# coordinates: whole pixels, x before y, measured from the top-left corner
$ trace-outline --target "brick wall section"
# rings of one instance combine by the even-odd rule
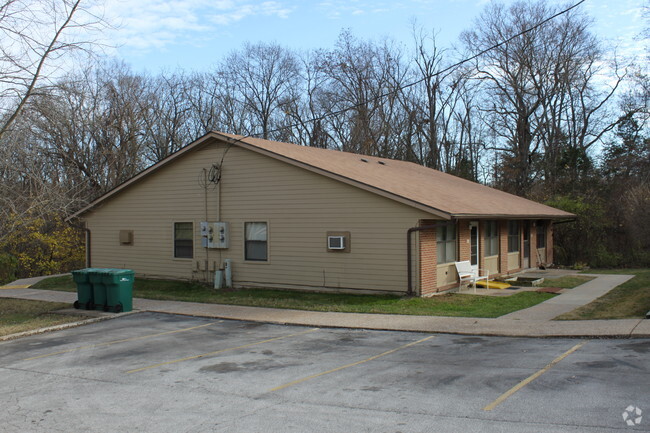
[[[452,287],[437,287],[437,259],[436,230],[427,230],[419,232],[420,275],[420,295],[426,295]],[[469,220],[460,220],[457,226],[458,252],[458,261],[470,260],[470,238]],[[508,267],[507,263],[508,251],[508,220],[498,220],[497,225],[499,236],[499,266],[500,274],[506,274]],[[539,266],[536,249],[537,243],[536,229],[537,221],[531,221],[530,228],[530,261],[531,267]],[[541,259],[548,264],[552,263],[553,257],[553,228],[551,222],[546,222],[547,244],[547,255]],[[479,232],[479,258],[479,266],[483,269],[485,265],[485,223],[480,221]],[[520,225],[520,259],[523,264],[523,233],[525,221],[521,220]],[[433,224],[438,221],[428,221],[422,220],[420,225]]]
[[[499,240],[499,269],[502,274],[507,273],[508,265],[507,257],[508,251],[508,220],[498,220]]]
[[[437,261],[436,230],[424,230],[419,233],[420,257],[420,288],[421,296],[436,292],[437,290]]]
[[[460,220],[457,225],[457,229],[458,255],[458,261],[470,261],[470,236],[469,221],[465,220]]]

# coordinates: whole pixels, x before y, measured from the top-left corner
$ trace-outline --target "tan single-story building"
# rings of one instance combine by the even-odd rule
[[[459,283],[453,262],[466,260],[495,276],[553,262],[553,221],[574,218],[572,214],[413,163],[220,133],[212,131],[102,196],[68,218],[81,220],[86,224],[88,266],[133,269],[139,276],[213,281],[215,272],[229,262],[234,287],[271,287],[425,295],[454,287]]]

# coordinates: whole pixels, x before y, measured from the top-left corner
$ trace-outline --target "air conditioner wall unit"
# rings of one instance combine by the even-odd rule
[[[343,250],[346,248],[345,241],[345,236],[328,236],[328,249],[333,250]]]

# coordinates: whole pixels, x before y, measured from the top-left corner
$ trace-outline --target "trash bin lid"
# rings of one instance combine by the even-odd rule
[[[89,280],[90,276],[96,274],[96,272],[100,269],[98,268],[84,268],[86,269],[75,270],[71,271],[71,273],[75,282],[80,283],[86,282]]]
[[[74,270],[70,272],[74,275],[81,275],[100,270],[100,268],[83,268],[85,269]]]
[[[125,269],[105,269],[102,274],[104,283],[116,283],[120,282],[129,281],[133,282],[134,277],[135,273],[133,270]]]
[[[114,269],[113,272],[120,275],[125,274],[132,274],[136,273],[132,270],[128,269]]]

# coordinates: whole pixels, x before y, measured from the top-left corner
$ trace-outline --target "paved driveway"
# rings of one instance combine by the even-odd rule
[[[92,325],[0,343],[1,395],[0,430],[8,432],[347,432],[569,432],[650,431],[650,339],[594,340],[481,337],[338,329],[322,329],[196,318],[152,313],[140,313]],[[631,405],[646,413],[628,415],[629,427],[622,414]]]

